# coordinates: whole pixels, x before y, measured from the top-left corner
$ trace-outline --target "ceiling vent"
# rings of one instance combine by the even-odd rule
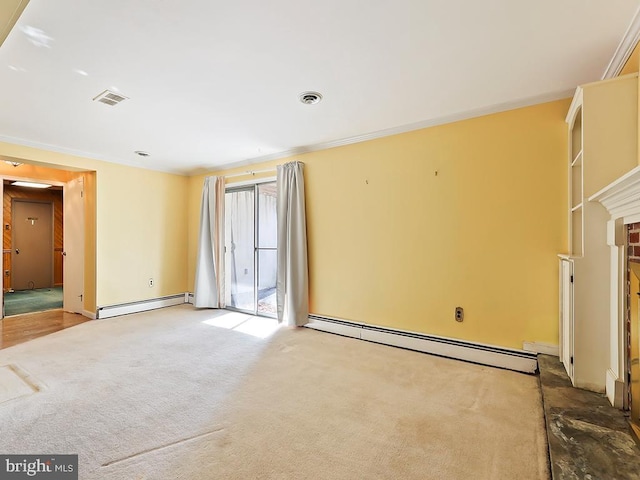
[[[104,91],[92,99],[96,101],[112,106],[114,106],[128,98],[124,96],[106,89],[105,91]]]
[[[317,104],[322,99],[322,95],[320,93],[312,91],[309,91],[299,94],[299,100],[304,104],[310,105]]]

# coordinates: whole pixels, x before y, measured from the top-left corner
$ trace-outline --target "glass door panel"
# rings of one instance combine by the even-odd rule
[[[276,317],[277,232],[276,181],[252,186],[227,190],[225,196],[225,261],[226,305],[230,308],[264,316]]]
[[[275,249],[265,250],[260,249],[258,252],[258,269],[259,273],[258,284],[258,314],[261,315],[274,317],[277,315],[276,304],[276,285],[277,263],[277,252]]]
[[[255,231],[254,186],[246,189],[227,191],[225,195],[225,247],[226,303],[229,307],[254,313],[256,309],[255,298]]]
[[[264,248],[277,249],[277,222],[276,183],[272,182],[258,185],[258,207],[259,211],[258,240],[258,248]]]
[[[277,316],[276,305],[277,246],[277,219],[276,182],[258,184],[258,224],[257,247],[258,274],[257,294],[258,314],[273,317]]]

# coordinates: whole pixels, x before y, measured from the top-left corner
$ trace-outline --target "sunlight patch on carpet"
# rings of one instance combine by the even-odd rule
[[[21,397],[32,394],[38,391],[38,387],[27,380],[27,377],[20,369],[13,365],[0,366],[0,404]]]
[[[259,338],[266,338],[272,335],[280,328],[280,324],[274,319],[254,316],[237,312],[227,312],[205,321],[201,323],[216,327],[235,331],[253,336]]]

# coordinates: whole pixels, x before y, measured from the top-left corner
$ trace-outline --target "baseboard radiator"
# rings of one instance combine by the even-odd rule
[[[151,310],[188,303],[188,294],[176,294],[152,299],[121,304],[98,307],[96,317],[98,319],[103,319],[123,315]]]
[[[322,331],[338,334],[363,340],[412,350],[465,361],[527,373],[537,373],[537,357],[535,353],[522,350],[511,349],[441,337],[347,321],[311,314],[306,327]]]

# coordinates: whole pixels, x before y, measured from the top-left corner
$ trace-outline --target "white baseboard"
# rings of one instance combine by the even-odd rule
[[[96,318],[101,319],[156,309],[166,307],[183,304],[185,303],[185,295],[183,294],[176,295],[123,304],[98,307]]]
[[[559,346],[542,342],[523,342],[523,350],[552,356],[559,357]]]
[[[432,336],[394,329],[377,327],[365,324],[345,321],[314,315],[309,315],[310,322],[305,327],[322,331],[339,334],[368,341],[466,361],[528,373],[535,373],[537,369],[537,358],[534,353],[453,339],[445,337]]]
[[[310,322],[305,325],[306,327],[326,332],[333,333],[358,339],[362,339],[362,328],[364,324],[353,322],[348,322],[335,319],[329,319],[325,317],[322,319],[317,316],[310,315],[309,318]]]
[[[185,303],[194,304],[194,293],[190,292],[185,292]]]
[[[611,404],[615,407],[621,409],[625,408],[624,401],[624,397],[626,389],[623,381],[620,381],[618,377],[614,371],[609,368],[606,373],[606,384],[605,389],[606,395]]]
[[[93,320],[97,319],[96,318],[96,313],[91,311],[83,310],[82,313],[82,315]]]

